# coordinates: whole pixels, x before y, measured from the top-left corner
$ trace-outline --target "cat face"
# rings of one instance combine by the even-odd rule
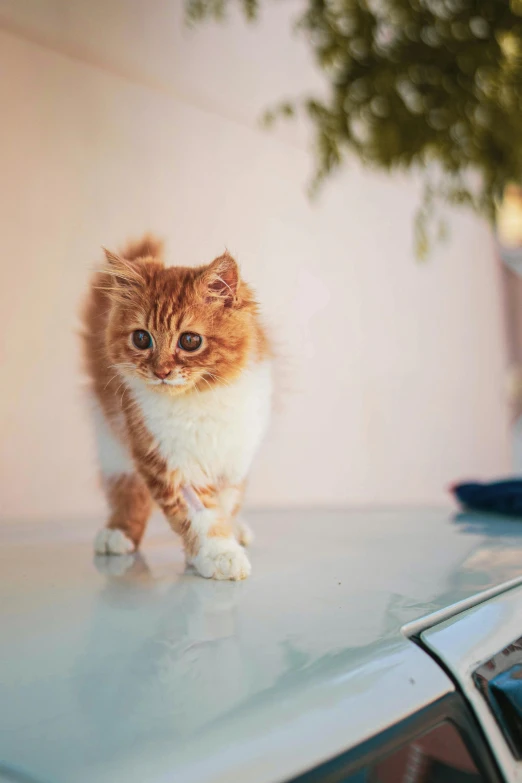
[[[227,252],[207,266],[197,268],[167,267],[154,258],[124,259],[106,251],[108,267],[102,288],[109,293],[111,305],[106,336],[108,354],[114,368],[124,377],[138,379],[158,393],[178,395],[195,388],[202,391],[218,384],[225,385],[238,376],[247,363],[255,335],[255,321],[256,303],[250,290],[240,279],[237,264]]]

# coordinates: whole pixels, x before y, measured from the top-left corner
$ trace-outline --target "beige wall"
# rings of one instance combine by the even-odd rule
[[[245,276],[255,284],[286,359],[283,404],[252,476],[250,502],[257,505],[439,503],[447,481],[462,475],[492,476],[508,471],[509,457],[504,379],[505,351],[498,273],[488,229],[467,214],[452,217],[452,240],[423,265],[413,261],[411,234],[419,187],[404,176],[390,179],[362,172],[354,163],[327,185],[317,204],[308,202],[304,189],[311,170],[304,125],[267,133],[256,127],[256,115],[267,102],[319,81],[307,63],[304,46],[289,43],[273,9],[256,32],[236,21],[225,29],[208,26],[189,35],[181,31],[179,7],[169,2],[0,2],[0,139],[1,305],[0,510],[3,517],[69,517],[100,513],[102,507],[78,368],[77,309],[100,245],[116,246],[127,237],[151,228],[167,238],[171,262],[196,263],[209,260],[226,246],[239,257]]]

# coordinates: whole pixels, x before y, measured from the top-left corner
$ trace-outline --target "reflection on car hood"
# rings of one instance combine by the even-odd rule
[[[438,697],[452,687],[433,662],[400,633],[402,625],[522,575],[522,523],[472,515],[456,516],[442,510],[372,511],[296,511],[251,513],[249,519],[258,535],[252,550],[253,577],[243,583],[211,582],[184,571],[181,547],[162,521],[155,522],[140,556],[92,558],[93,524],[5,526],[0,530],[0,621],[2,629],[1,703],[10,707],[0,713],[0,758],[54,783],[144,779],[136,764],[144,763],[149,783],[169,779],[183,761],[183,781],[188,780],[191,760],[198,764],[194,780],[222,780],[210,751],[237,757],[239,736],[244,749],[253,737],[282,736],[307,713],[320,717],[319,726],[339,711],[345,745]],[[353,714],[354,698],[373,705],[365,725]],[[303,759],[333,751],[325,742],[322,746],[302,748]],[[263,755],[276,758],[278,741],[272,738]],[[223,779],[236,779],[223,761]]]

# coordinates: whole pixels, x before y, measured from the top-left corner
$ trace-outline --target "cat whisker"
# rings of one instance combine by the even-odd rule
[[[206,379],[204,375],[202,376],[201,376],[200,380],[202,380],[206,383],[210,390],[212,387],[208,380]]]
[[[115,373],[107,382],[104,387],[104,391],[105,391],[111,382],[118,377],[119,377],[119,373]]]
[[[117,395],[122,387],[124,388],[120,401],[120,407],[124,406],[123,405],[123,398],[125,393],[128,389],[126,385],[124,379],[115,391],[114,394]]]
[[[206,375],[208,375],[213,378],[221,385],[229,387],[227,386],[231,385],[221,376],[215,374],[209,371],[206,371]]]
[[[137,369],[131,364],[127,364],[129,365],[111,365],[112,368],[117,370],[117,371],[122,373],[135,371],[133,370]]]
[[[118,370],[107,382],[104,387],[104,391],[114,379],[118,377],[121,377],[119,371],[122,370],[127,370],[134,369],[133,365],[129,363],[119,363],[109,365],[110,368]]]

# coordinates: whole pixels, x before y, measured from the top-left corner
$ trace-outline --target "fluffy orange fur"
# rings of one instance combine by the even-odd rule
[[[258,313],[258,307],[253,291],[241,278],[236,262],[227,252],[207,265],[198,267],[164,266],[162,243],[147,235],[141,241],[130,243],[119,255],[105,250],[105,264],[93,277],[85,306],[83,335],[87,373],[110,436],[118,442],[130,457],[132,467],[120,473],[101,473],[110,511],[108,528],[121,531],[137,548],[141,540],[154,501],[160,506],[172,526],[182,537],[189,556],[196,556],[205,542],[203,534],[195,529],[183,490],[185,478],[169,461],[159,447],[133,389],[140,383],[151,395],[174,400],[192,395],[208,395],[210,390],[231,385],[253,364],[269,360],[270,347]],[[194,488],[203,508],[221,510],[205,535],[211,538],[229,538],[234,536],[234,517],[239,510],[243,489],[243,480],[233,485],[225,477],[213,477],[212,481]],[[181,334],[196,334],[202,343],[197,349],[189,352],[180,347]],[[225,512],[221,509],[219,492],[236,488],[235,502]],[[140,330],[151,336],[151,346],[145,349],[136,347],[132,336]],[[220,578],[242,578],[245,574],[240,571]]]

